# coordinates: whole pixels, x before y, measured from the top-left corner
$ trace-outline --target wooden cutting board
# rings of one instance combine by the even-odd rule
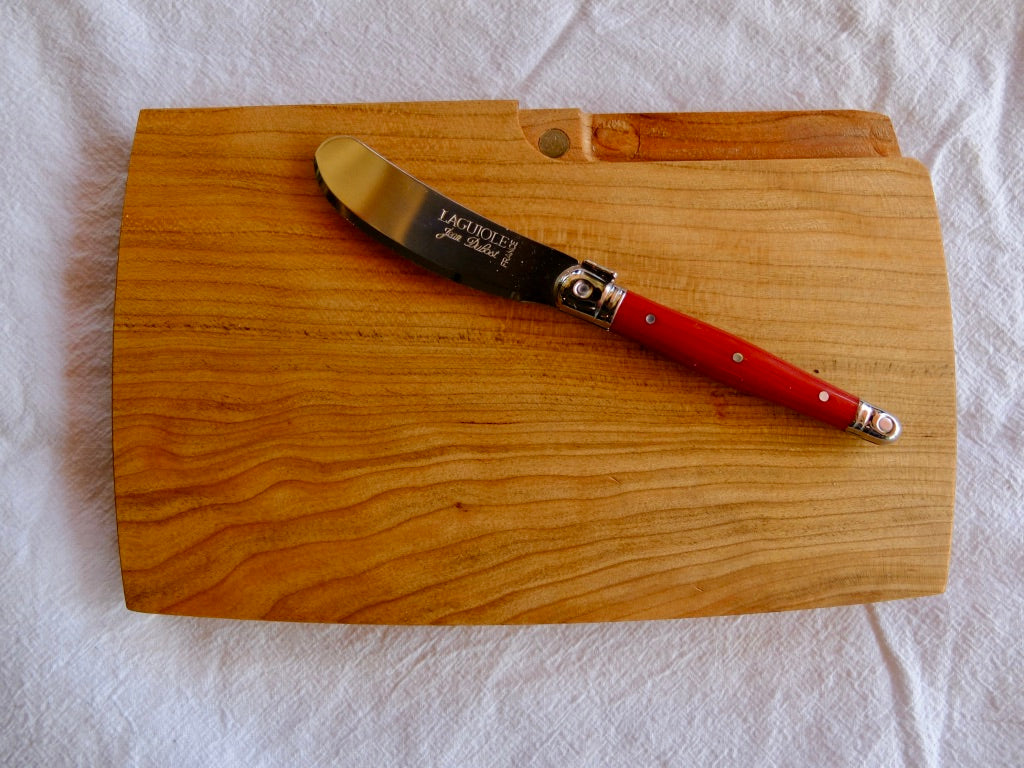
[[[901,155],[887,118],[865,113],[749,113],[737,115],[587,115],[575,110],[519,111],[514,101],[145,111],[140,116],[127,183],[116,290],[113,377],[113,442],[118,534],[127,606],[139,611],[223,617],[362,623],[525,623],[649,619],[817,607],[933,594],[944,590],[952,529],[956,420],[950,307],[939,225],[927,171]],[[319,142],[335,134],[353,134],[445,194],[534,239],[618,270],[621,284],[739,334],[901,416],[906,433],[895,446],[877,447],[690,373],[629,342],[544,306],[507,302],[437,278],[371,240],[340,217],[318,190],[311,159]],[[556,160],[542,153],[553,135],[569,148]]]

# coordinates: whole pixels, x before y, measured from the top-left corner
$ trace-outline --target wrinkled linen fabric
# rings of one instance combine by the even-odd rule
[[[695,4],[576,2],[319,3],[56,0],[48,3],[5,3],[0,7],[2,131],[0,245],[0,764],[13,766],[652,765],[1017,766],[1024,752],[1024,600],[1021,596],[1024,463],[1024,277],[1021,185],[1024,162],[1024,16],[1019,3],[933,0],[914,3],[738,2]],[[116,545],[110,439],[111,324],[120,212],[135,121],[141,108],[511,98],[530,108],[578,107],[591,112],[828,109],[871,109],[891,116],[904,154],[921,160],[932,172],[948,263],[958,368],[958,481],[955,529],[948,589],[942,596],[836,609],[677,621],[526,627],[360,627],[207,620],[131,614],[123,604]]]

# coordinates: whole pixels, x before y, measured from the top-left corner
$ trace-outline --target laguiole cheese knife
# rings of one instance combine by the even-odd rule
[[[419,264],[456,282],[509,299],[548,304],[640,343],[703,374],[879,444],[893,443],[902,429],[898,418],[734,335],[652,301],[615,283],[616,273],[589,261],[581,262],[564,253],[527,238],[468,209],[422,183],[355,138],[338,135],[323,142],[316,151],[314,162],[317,178],[328,199],[349,220]]]

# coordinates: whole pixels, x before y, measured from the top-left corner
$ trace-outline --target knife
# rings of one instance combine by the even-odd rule
[[[428,269],[461,284],[509,299],[546,304],[634,340],[698,372],[880,445],[896,442],[903,428],[896,417],[732,334],[650,300],[617,284],[617,273],[587,260],[582,262],[481,216],[424,184],[355,138],[337,135],[324,141],[315,152],[314,167],[320,186],[331,203],[352,223]]]

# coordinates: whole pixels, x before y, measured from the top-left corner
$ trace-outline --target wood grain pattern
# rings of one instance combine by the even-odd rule
[[[595,115],[591,117],[592,154],[594,158],[604,160],[717,160],[740,159],[790,159],[836,157],[879,157],[900,156],[900,151],[891,120],[874,112],[851,111],[823,111],[650,114],[613,114]]]
[[[577,162],[544,158],[526,137],[513,101],[146,111],[140,115],[125,199],[115,306],[113,391],[115,478],[119,543],[127,605],[134,610],[222,617],[370,623],[512,623],[646,619],[802,608],[930,594],[944,589],[951,532],[955,451],[955,398],[949,302],[937,216],[927,171],[901,157],[662,163]],[[355,230],[325,202],[312,175],[312,153],[324,137],[354,134],[446,194],[538,240],[618,269],[622,284],[732,331],[900,414],[907,433],[895,447],[879,448],[690,374],[631,343],[544,307],[503,301],[433,277]]]
[[[586,160],[623,161],[705,160],[793,159],[836,157],[883,157],[900,155],[897,138],[889,118],[878,113],[850,110],[815,111],[618,114],[590,114],[577,109],[536,109],[520,111],[520,121],[528,140],[536,146],[545,132],[554,128],[565,132],[571,142],[569,150],[561,159],[576,161]]]

